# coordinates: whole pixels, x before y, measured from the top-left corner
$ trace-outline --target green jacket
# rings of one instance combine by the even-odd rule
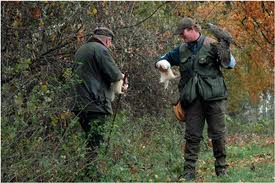
[[[196,98],[200,97],[206,101],[226,99],[228,95],[226,87],[221,70],[220,69],[220,65],[217,61],[217,55],[212,51],[210,43],[214,41],[212,39],[204,36],[200,36],[200,37],[194,44],[198,47],[196,51],[191,51],[190,46],[185,43],[182,44],[179,49],[180,62],[179,64],[181,76],[181,79],[179,83],[180,98],[185,104],[189,104],[193,102]]]
[[[74,87],[74,104],[73,111],[81,111],[111,114],[113,113],[111,105],[111,83],[121,80],[123,76],[121,72],[115,63],[112,57],[110,52],[99,39],[93,38],[78,49],[75,55],[76,66],[75,69],[75,73],[80,81],[81,82]]]

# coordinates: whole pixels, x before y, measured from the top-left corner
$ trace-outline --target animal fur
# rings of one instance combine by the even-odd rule
[[[208,28],[209,32],[213,34],[216,37],[218,41],[218,43],[212,43],[212,45],[215,51],[218,55],[218,59],[223,66],[226,67],[229,65],[230,59],[230,44],[235,42],[234,41],[234,40],[230,33],[226,31],[226,30],[219,27],[210,23],[208,23]]]
[[[112,83],[111,86],[112,93],[111,100],[113,101],[115,97],[115,94],[124,94],[124,92],[122,92],[123,80],[119,80],[119,81]]]
[[[160,71],[160,83],[164,83],[165,89],[167,89],[169,84],[169,81],[173,79],[177,78],[174,74],[171,68],[171,67],[170,63],[166,60],[161,60],[157,62],[156,65],[157,68],[161,68],[167,70],[167,72],[164,72]]]

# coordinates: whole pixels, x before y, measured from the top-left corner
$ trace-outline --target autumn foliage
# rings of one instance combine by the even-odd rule
[[[160,141],[171,142],[160,136],[154,125],[158,124],[160,128],[171,128],[175,126],[161,126],[166,125],[156,120],[162,117],[163,121],[176,120],[173,115],[171,104],[176,102],[178,98],[177,80],[171,82],[167,91],[159,82],[159,73],[155,68],[154,63],[165,53],[180,44],[178,37],[173,35],[176,23],[182,16],[190,16],[196,18],[203,28],[206,23],[210,22],[228,30],[235,39],[235,43],[231,45],[231,50],[237,61],[236,69],[223,70],[229,92],[227,117],[230,119],[241,118],[243,122],[262,120],[264,118],[272,119],[274,94],[273,82],[274,64],[274,2],[270,1],[246,2],[229,1],[223,2],[201,2],[197,1],[167,2],[157,1],[151,2],[125,1],[59,2],[55,1],[37,2],[17,1],[13,2],[1,1],[1,122],[2,132],[1,136],[2,146],[2,180],[7,181],[78,181],[75,177],[80,176],[81,170],[75,171],[79,167],[84,169],[87,165],[84,158],[84,142],[80,135],[77,118],[70,111],[71,98],[70,93],[70,87],[75,81],[73,77],[74,54],[79,46],[91,36],[92,30],[98,26],[104,25],[113,30],[115,35],[113,54],[115,60],[123,72],[129,72],[129,91],[123,99],[118,113],[127,111],[127,121],[122,113],[121,126],[129,128],[120,131],[121,136],[137,137],[134,143],[121,139],[125,146],[118,143],[112,145],[118,149],[113,156],[121,158],[125,154],[131,156],[133,162],[137,163],[131,154],[142,147],[142,158],[148,154],[145,147],[160,147],[155,145]],[[152,171],[151,165],[136,165],[131,162],[130,167],[132,173],[148,171]],[[211,36],[207,30],[203,29],[204,34]],[[130,152],[123,152],[127,147]],[[134,132],[132,126],[139,130]],[[129,130],[131,134],[125,135]],[[120,181],[124,179],[113,179]],[[144,121],[139,124],[139,120]],[[171,157],[175,155],[166,155]]]

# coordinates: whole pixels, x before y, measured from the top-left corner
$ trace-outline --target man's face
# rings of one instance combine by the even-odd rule
[[[107,43],[106,44],[108,45],[105,45],[109,48],[111,48],[113,46],[112,43],[112,38],[110,38],[108,37],[106,41]]]
[[[186,28],[180,33],[180,37],[185,41],[183,42],[190,42],[194,41],[194,30],[191,28]]]

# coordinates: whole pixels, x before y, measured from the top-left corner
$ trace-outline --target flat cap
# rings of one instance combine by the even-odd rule
[[[195,20],[191,18],[187,17],[184,17],[184,18],[180,20],[174,33],[176,35],[180,34],[185,28],[189,28],[193,26],[197,25]]]
[[[93,31],[94,35],[101,35],[111,37],[113,40],[114,36],[114,33],[109,29],[105,27],[98,27]]]

